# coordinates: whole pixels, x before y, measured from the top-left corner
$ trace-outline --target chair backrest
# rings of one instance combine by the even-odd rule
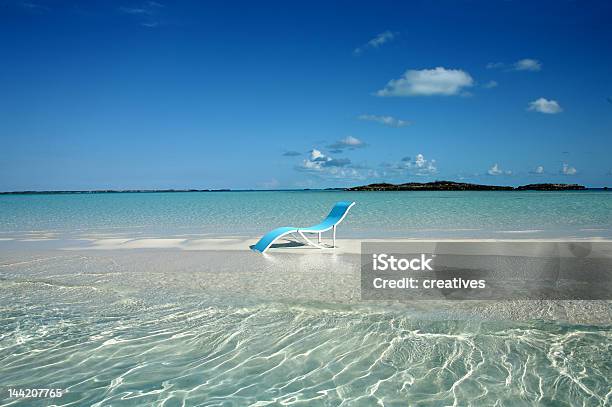
[[[305,229],[317,231],[323,231],[331,229],[334,226],[340,223],[346,216],[351,207],[356,204],[355,202],[349,201],[340,201],[335,204],[326,218],[322,222],[318,224]]]
[[[334,220],[336,224],[341,222],[344,218],[350,209],[355,203],[350,201],[341,201],[337,202],[331,210],[327,218],[331,220]]]

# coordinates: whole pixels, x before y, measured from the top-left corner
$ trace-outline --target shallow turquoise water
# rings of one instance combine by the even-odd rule
[[[222,300],[182,297],[166,303],[142,299],[99,305],[83,288],[70,290],[53,287],[31,286],[40,296],[35,303],[19,296],[14,307],[5,308],[0,319],[0,369],[4,386],[61,388],[69,390],[57,405],[97,405],[145,406],[282,404],[301,405],[404,405],[425,406],[460,405],[499,405],[601,406],[610,402],[610,378],[612,374],[612,332],[602,327],[561,325],[553,323],[523,323],[417,319],[405,312],[281,303],[228,303]],[[43,301],[68,293],[70,297],[49,309]],[[48,400],[20,405],[48,405]]]
[[[358,275],[349,267],[356,261],[321,257],[315,265],[308,255],[277,256],[271,260],[249,252],[229,256],[223,253],[141,252],[137,255],[126,253],[33,253],[23,258],[14,253],[0,264],[0,405],[38,406],[187,406],[298,405],[525,406],[609,406],[612,371],[612,331],[609,324],[555,322],[555,306],[564,315],[577,312],[588,319],[598,314],[610,322],[610,304],[580,302],[563,307],[551,302],[496,302],[489,305],[453,302],[450,307],[436,306],[427,300],[418,304],[342,303],[350,288],[359,286]],[[60,400],[19,400],[7,398],[7,388],[30,388],[36,387],[68,390]]]
[[[31,231],[75,232],[116,231],[147,233],[198,233],[220,235],[234,234],[255,237],[276,226],[291,225],[305,226],[319,222],[327,213],[335,201],[352,199],[357,203],[341,228],[343,236],[375,238],[380,237],[500,237],[612,237],[612,192],[595,191],[569,192],[374,192],[297,191],[292,192],[147,193],[58,195],[32,195],[0,196],[0,233]]]

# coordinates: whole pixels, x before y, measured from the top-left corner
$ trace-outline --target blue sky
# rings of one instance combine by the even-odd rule
[[[513,185],[538,182],[568,182],[599,186],[612,185],[612,51],[612,2],[538,1],[464,1],[296,3],[119,1],[110,2],[4,1],[0,1],[0,190],[134,188],[307,188],[349,186],[363,183],[450,180]]]

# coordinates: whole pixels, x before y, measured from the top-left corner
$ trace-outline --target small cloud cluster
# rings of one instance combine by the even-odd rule
[[[487,89],[491,89],[496,87],[498,86],[498,82],[494,80],[491,80],[489,81],[482,86]]]
[[[487,64],[486,67],[488,69],[499,69],[506,68],[511,71],[540,71],[542,68],[542,64],[539,60],[530,58],[524,58],[513,63],[509,65],[503,62],[492,62]]]
[[[528,110],[542,113],[547,114],[555,114],[559,113],[563,110],[559,104],[556,100],[549,100],[542,97],[538,99],[529,103]]]
[[[362,148],[366,146],[364,142],[355,137],[351,136],[348,136],[343,139],[339,140],[334,143],[329,145],[328,148],[332,149],[336,153],[341,153],[344,149],[348,149],[352,150],[358,148]]]
[[[390,127],[398,128],[405,127],[411,124],[409,121],[404,120],[392,117],[392,116],[365,115],[364,115],[357,116],[359,120],[376,122]]]
[[[571,166],[566,163],[563,163],[561,171],[561,174],[566,175],[575,175],[577,172],[576,168]]]
[[[309,154],[309,157],[303,161],[303,168],[307,169],[320,170],[326,167],[343,167],[348,165],[351,163],[350,159],[345,158],[335,159],[327,155],[323,154],[320,150],[312,149]]]
[[[560,169],[559,174],[564,175],[574,175],[578,172],[576,168],[566,163],[563,163],[562,166],[561,171]],[[546,174],[546,172],[544,166],[540,165],[529,171],[529,174],[536,175],[541,175]]]
[[[496,163],[488,169],[487,174],[492,176],[507,175],[512,175],[512,171],[507,170],[503,170],[499,165],[500,164]]]
[[[357,48],[353,51],[354,55],[361,55],[365,50],[373,48],[375,49],[392,40],[396,37],[397,33],[394,33],[388,30],[379,34],[373,38],[368,41],[367,43],[362,46]]]
[[[323,177],[336,178],[344,178],[349,179],[362,178],[362,174],[357,169],[350,166],[351,160],[347,158],[333,158],[317,149],[312,149],[309,153],[308,157],[302,161],[300,165],[296,166],[296,170],[318,175]]]
[[[543,68],[541,62],[535,59],[525,58],[515,62],[513,66],[515,71],[539,71]]]
[[[473,86],[474,81],[470,74],[460,69],[447,69],[443,67],[437,67],[433,69],[413,70],[408,70],[398,79],[394,79],[388,82],[386,86],[375,93],[376,96],[385,97],[429,96],[434,95],[456,95],[461,93],[464,88]]]
[[[437,173],[436,160],[427,160],[424,155],[419,153],[414,158],[408,157],[404,157],[399,163],[391,164],[382,164],[390,172],[399,175],[412,175],[425,176],[432,175]]]

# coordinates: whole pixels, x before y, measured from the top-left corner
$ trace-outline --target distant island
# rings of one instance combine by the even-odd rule
[[[546,183],[539,184],[530,184],[522,186],[516,187],[516,190],[547,190],[551,191],[560,190],[583,190],[587,189],[585,186],[576,184],[568,184]]]
[[[400,184],[378,183],[344,189],[347,191],[504,191],[525,190],[548,191],[581,190],[586,190],[586,186],[575,184],[562,184],[552,183],[530,184],[517,187],[507,186],[486,185],[448,181],[433,181],[435,182],[419,183],[414,182]]]

